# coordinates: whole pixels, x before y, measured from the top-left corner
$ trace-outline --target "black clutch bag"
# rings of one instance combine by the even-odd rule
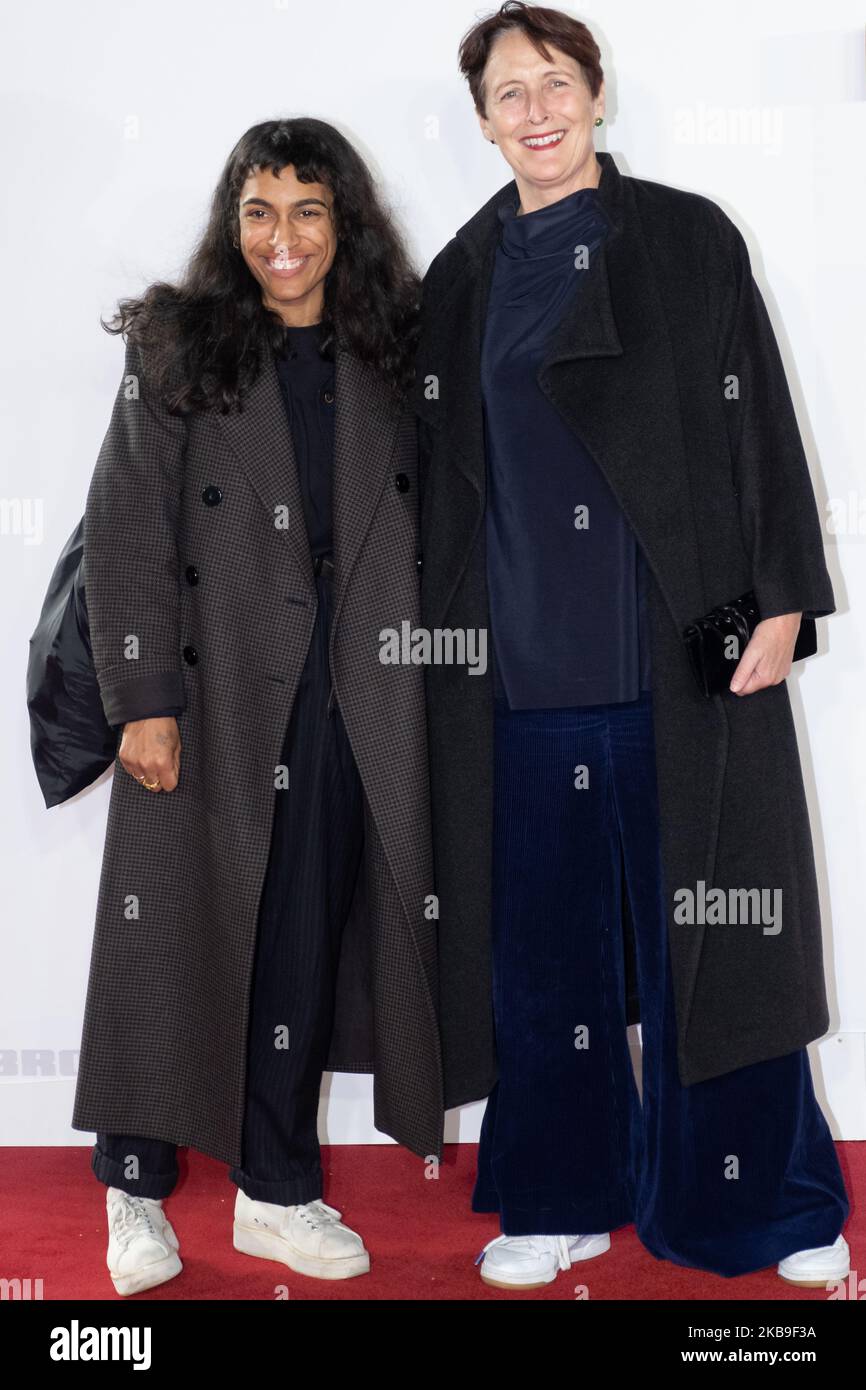
[[[757,625],[761,620],[755,595],[751,591],[738,598],[711,610],[708,614],[689,625],[684,632],[684,639],[690,662],[698,687],[707,698],[727,690],[734,671]],[[802,617],[792,659],[796,661],[814,654],[817,649],[816,620]],[[732,637],[737,639],[736,643],[729,642]]]

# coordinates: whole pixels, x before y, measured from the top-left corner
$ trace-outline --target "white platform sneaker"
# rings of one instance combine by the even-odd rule
[[[181,1272],[183,1267],[178,1252],[180,1243],[162,1208],[162,1200],[134,1196],[114,1187],[107,1187],[106,1199],[109,1234],[107,1265],[117,1293],[126,1296],[151,1288],[169,1280]]]
[[[282,1206],[250,1199],[239,1187],[236,1198],[233,1234],[234,1248],[243,1253],[283,1263],[297,1272],[322,1279],[344,1279],[367,1273],[370,1267],[369,1255],[359,1235],[340,1222],[341,1213],[318,1199],[302,1205]]]
[[[561,1270],[567,1270],[575,1263],[593,1258],[610,1250],[610,1233],[566,1236],[539,1235],[527,1236],[513,1236],[501,1235],[487,1243],[475,1261],[476,1265],[481,1264],[480,1274],[483,1281],[495,1287],[510,1289],[532,1289],[542,1287],[554,1280]]]
[[[833,1245],[802,1250],[785,1257],[778,1265],[777,1272],[785,1281],[805,1287],[817,1288],[826,1287],[828,1282],[847,1278],[850,1271],[850,1251],[846,1239],[840,1233]]]

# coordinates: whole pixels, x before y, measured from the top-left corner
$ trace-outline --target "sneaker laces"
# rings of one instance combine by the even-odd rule
[[[157,1233],[151,1219],[150,1213],[145,1203],[146,1199],[129,1194],[124,1194],[124,1198],[118,1203],[115,1209],[115,1230],[118,1235],[130,1236],[145,1229],[150,1234],[157,1238]]]
[[[571,1267],[571,1261],[569,1249],[569,1238],[563,1235],[557,1236],[541,1235],[520,1237],[504,1235],[500,1235],[487,1243],[479,1254],[475,1261],[476,1265],[480,1264],[490,1248],[508,1241],[512,1248],[530,1251],[537,1248],[537,1242],[548,1242],[547,1248],[551,1249],[556,1256],[559,1269],[566,1270]]]
[[[340,1220],[342,1213],[325,1203],[320,1199],[316,1199],[306,1204],[300,1205],[298,1209],[299,1215],[314,1229],[318,1229],[335,1224]]]

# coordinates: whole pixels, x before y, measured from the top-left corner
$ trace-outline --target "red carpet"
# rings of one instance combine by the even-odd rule
[[[4,1278],[43,1279],[43,1299],[110,1299],[122,1303],[149,1300],[273,1300],[275,1285],[286,1285],[291,1299],[406,1300],[574,1300],[576,1286],[585,1286],[591,1300],[828,1300],[827,1290],[800,1290],[783,1282],[772,1269],[729,1280],[659,1261],[642,1248],[631,1225],[613,1233],[610,1252],[560,1275],[547,1289],[523,1293],[495,1290],[483,1285],[473,1261],[486,1241],[500,1233],[496,1217],[470,1212],[476,1146],[447,1145],[438,1180],[425,1179],[423,1163],[396,1145],[324,1147],[325,1201],[341,1210],[347,1224],[360,1232],[372,1256],[370,1274],[330,1284],[298,1275],[281,1265],[241,1255],[232,1249],[231,1234],[235,1190],[225,1166],[190,1150],[180,1152],[181,1179],[165,1207],[179,1237],[184,1270],[175,1280],[128,1300],[117,1298],[106,1269],[105,1189],[90,1172],[90,1148],[7,1148],[0,1150],[3,1200],[0,1215],[0,1261]],[[866,1231],[857,1195],[866,1182],[866,1142],[837,1145],[853,1208],[845,1233],[851,1249],[852,1270],[866,1276]]]

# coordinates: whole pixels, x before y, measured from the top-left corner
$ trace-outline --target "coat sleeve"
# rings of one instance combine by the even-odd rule
[[[186,427],[182,420],[170,414],[148,385],[145,355],[131,340],[127,345],[124,370],[111,418],[90,483],[85,510],[84,569],[93,658],[106,719],[113,726],[148,716],[153,710],[168,707],[184,710],[186,704],[179,646],[179,566],[177,540]]]
[[[741,233],[723,211],[716,206],[706,250],[705,280],[712,323],[715,327],[717,355],[732,461],[734,486],[738,496],[743,537],[751,560],[754,590],[762,618],[799,611],[814,619],[835,612],[834,595],[824,556],[823,535],[810,475],[781,355],[762,295],[752,274],[748,249]]]

